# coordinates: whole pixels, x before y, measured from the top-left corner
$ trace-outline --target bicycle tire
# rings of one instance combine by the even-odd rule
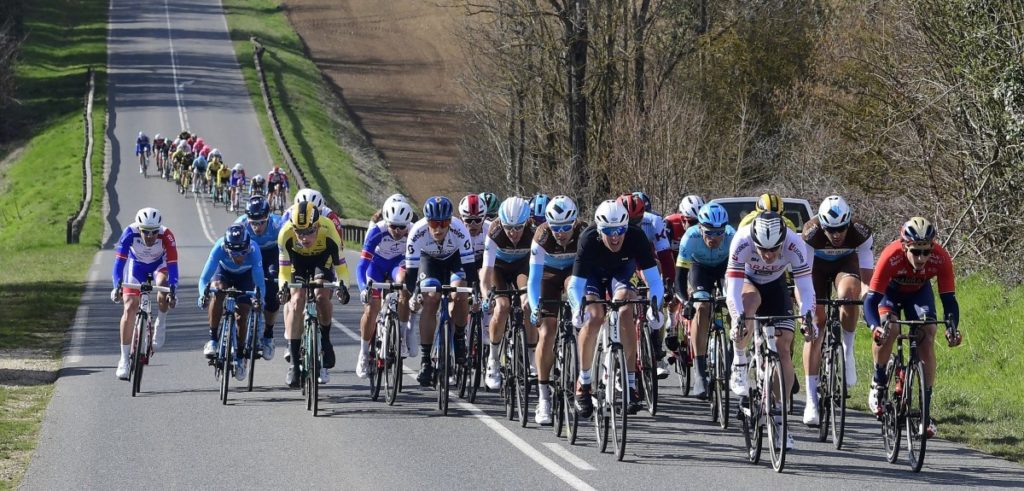
[[[262,313],[259,309],[255,309],[250,313],[247,342],[248,362],[247,387],[247,391],[251,392],[253,388],[254,377],[257,355],[259,348],[259,338],[256,333],[259,332],[259,328],[262,320]]]
[[[830,416],[831,424],[831,432],[834,448],[839,451],[842,447],[845,431],[846,409],[846,404],[848,393],[846,381],[846,360],[842,345],[837,343],[832,352],[835,360],[833,364],[834,372],[832,375],[832,386],[830,389],[831,401],[830,406],[832,411]]]
[[[728,385],[731,370],[729,357],[728,344],[723,332],[716,333],[715,340],[716,338],[715,349],[717,350],[715,362],[713,370],[716,375],[713,389],[715,402],[717,405],[716,411],[718,415],[718,422],[721,429],[728,429],[730,416],[730,405],[731,391]]]
[[[322,364],[322,345],[319,327],[314,319],[312,330],[311,340],[312,362],[312,372],[310,377],[311,381],[312,409],[311,409],[313,417],[317,417],[319,409],[319,374]]]
[[[648,412],[653,418],[657,412],[658,394],[657,367],[653,355],[653,346],[650,331],[643,321],[640,324],[641,335],[639,340],[640,354],[638,359],[640,382],[639,386]]]
[[[401,341],[398,326],[397,314],[389,310],[385,320],[385,327],[388,331],[388,356],[391,360],[391,365],[387,367],[385,402],[389,405],[393,405],[397,398],[398,390],[402,373],[402,359],[400,355],[400,345]]]
[[[368,352],[368,377],[370,388],[371,401],[377,401],[380,394],[383,376],[386,364],[384,363],[386,355],[385,333],[380,326],[376,326],[375,332],[370,344]]]
[[[228,397],[230,380],[233,372],[233,362],[231,346],[233,328],[235,321],[234,313],[229,313],[224,319],[222,324],[221,343],[220,349],[223,354],[222,358],[223,364],[221,386],[220,394],[222,405],[226,405]]]
[[[676,356],[676,370],[679,386],[683,397],[688,397],[692,388],[692,360],[689,337],[688,335],[684,335],[683,339],[679,339],[679,346]],[[683,330],[687,329],[684,325]]]
[[[514,345],[515,357],[514,367],[515,373],[516,408],[521,427],[526,427],[529,419],[528,414],[530,389],[529,391],[530,372],[529,351],[526,344],[525,329],[521,324],[516,330],[516,341]]]
[[[818,371],[819,383],[816,396],[818,401],[817,410],[819,418],[819,424],[817,430],[817,438],[819,442],[826,442],[832,425],[832,412],[833,397],[832,399],[834,364],[832,344],[834,339],[831,332],[832,326],[826,328],[825,337],[820,348],[820,361]]]
[[[886,389],[878,403],[884,407],[884,412],[882,418],[882,428],[883,444],[886,455],[886,460],[890,463],[895,463],[899,455],[902,426],[902,416],[898,412],[899,401],[891,401]],[[898,359],[895,352],[891,357],[886,369],[886,381],[893,382],[897,366],[902,366],[902,360]],[[895,393],[893,396],[898,397]]]
[[[435,381],[437,385],[438,395],[438,408],[444,416],[448,414],[449,392],[449,376],[452,357],[450,351],[452,341],[451,336],[452,335],[450,321],[445,314],[442,314],[440,325],[441,338],[437,356],[438,365],[435,371]]]
[[[780,474],[784,468],[787,450],[786,445],[788,430],[788,409],[791,395],[785,388],[785,381],[780,361],[774,353],[768,360],[766,384],[767,390],[765,390],[769,403],[764,406],[772,418],[776,417],[775,412],[779,412],[777,416],[779,420],[778,425],[766,418],[766,425],[768,429],[769,451],[773,469]]]
[[[305,391],[307,411],[311,411],[313,402],[313,386],[316,382],[317,374],[311,366],[313,362],[313,350],[312,346],[314,342],[312,338],[315,327],[311,327],[311,320],[307,318],[305,322],[304,331],[302,339],[302,357],[300,369],[304,376],[303,385]]]
[[[145,326],[147,321],[147,317],[145,313],[140,311],[137,315],[133,333],[132,353],[130,358],[129,377],[132,387],[132,397],[135,397],[140,391],[144,363],[142,363],[142,351],[143,339],[142,330]]]
[[[923,373],[923,364],[918,360],[909,366],[903,389],[904,404],[902,406],[906,409],[905,426],[908,458],[912,471],[916,473],[920,472],[924,462],[927,444],[927,428],[930,423],[929,407],[925,403],[925,391]]]
[[[738,415],[741,425],[743,431],[748,460],[751,464],[755,464],[759,463],[762,449],[763,429],[761,422],[763,416],[761,412],[762,405],[760,387],[756,384],[750,388],[747,397],[740,400],[740,411]]]
[[[597,440],[600,452],[603,453],[606,451],[609,438],[608,432],[610,423],[606,405],[606,382],[604,381],[605,371],[603,360],[605,354],[599,338],[592,365],[593,382],[592,383],[592,393],[596,398],[596,404],[594,404],[593,419],[597,436]]]
[[[471,328],[470,357],[469,361],[470,365],[470,376],[467,382],[469,386],[468,392],[469,394],[468,401],[474,404],[481,382],[482,374],[484,366],[482,334],[483,325],[480,314],[474,314]]]
[[[499,388],[500,393],[505,403],[505,416],[508,421],[513,421],[515,417],[515,391],[511,388],[514,384],[512,377],[512,371],[510,368],[510,364],[514,358],[510,352],[511,348],[510,331],[506,325],[506,330],[500,345],[499,364],[498,370],[502,375],[502,382]]]
[[[624,457],[627,440],[629,394],[628,373],[624,351],[619,348],[613,348],[612,355],[612,363],[609,369],[609,381],[613,378],[617,379],[617,385],[621,390],[613,386],[611,392],[613,396],[609,409],[611,434],[617,460],[622,461]]]

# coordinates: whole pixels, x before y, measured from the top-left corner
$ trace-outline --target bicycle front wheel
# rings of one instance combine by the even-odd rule
[[[790,393],[785,388],[785,380],[779,359],[773,355],[767,362],[764,395],[766,399],[764,411],[771,416],[766,419],[765,424],[767,428],[770,454],[773,468],[776,472],[782,472],[785,464],[785,459],[787,450],[786,446],[788,430],[788,412]]]
[[[473,316],[473,320],[470,333],[469,354],[467,362],[468,366],[468,370],[466,383],[469,402],[474,404],[481,381],[483,364],[482,325],[481,316],[478,314]]]
[[[521,427],[526,427],[528,422],[529,392],[530,371],[529,352],[526,344],[525,329],[520,325],[516,330],[515,355],[514,367],[515,369],[515,377],[516,405]]]
[[[905,426],[909,463],[914,473],[919,472],[923,465],[928,437],[927,432],[930,422],[929,408],[925,403],[925,394],[923,370],[923,365],[920,361],[909,365],[906,380],[903,387],[906,413]]]
[[[729,345],[723,331],[715,334],[713,343],[715,355],[714,363],[711,368],[715,379],[712,383],[713,387],[708,389],[712,391],[712,403],[716,406],[713,410],[713,421],[716,415],[721,429],[728,429],[730,414],[730,403],[731,391],[728,386],[730,375]]]
[[[390,365],[387,365],[386,390],[385,398],[388,405],[393,405],[397,397],[400,380],[402,373],[402,359],[400,356],[400,331],[397,316],[394,312],[389,312],[385,321],[385,328],[388,333],[387,359]]]
[[[626,360],[624,351],[620,349],[615,349],[611,358],[611,365],[609,369],[609,384],[615,384],[607,390],[612,396],[609,409],[611,434],[617,460],[622,461],[625,454],[629,398],[630,398]]]
[[[443,415],[447,415],[448,411],[449,393],[449,377],[451,366],[451,357],[450,353],[451,341],[451,329],[450,320],[446,319],[442,319],[440,326],[440,331],[441,339],[438,347],[437,360],[437,366],[435,372],[435,380],[438,392],[438,408]]]
[[[883,443],[886,455],[886,458],[889,463],[895,463],[898,457],[901,433],[902,429],[902,417],[898,408],[900,401],[901,394],[893,394],[891,398],[884,392],[886,396],[877,402],[884,407],[884,412],[882,418],[882,427]],[[898,362],[895,354],[893,354],[887,366],[886,373],[886,380],[888,380],[890,385],[895,383],[897,364],[902,365],[901,361]]]
[[[847,397],[846,368],[845,356],[841,344],[837,344],[831,351],[833,360],[829,384],[829,393],[830,399],[829,406],[831,413],[829,417],[834,448],[839,450],[842,446],[845,430],[846,404]]]
[[[144,334],[148,321],[147,315],[141,311],[137,314],[133,334],[132,351],[129,363],[129,377],[132,387],[132,397],[134,397],[140,392],[141,382],[144,366],[144,359],[145,355]]]
[[[831,427],[832,404],[833,376],[835,369],[833,355],[833,351],[830,345],[832,341],[832,335],[828,334],[822,343],[820,354],[820,362],[818,371],[819,383],[816,395],[818,403],[817,407],[819,419],[819,424],[817,434],[818,441],[823,442],[827,441],[829,430]],[[808,393],[808,397],[812,396]]]
[[[594,355],[592,366],[593,381],[592,384],[592,393],[596,400],[592,417],[594,422],[600,452],[605,452],[609,438],[608,431],[610,424],[610,415],[608,414],[606,396],[606,387],[608,383],[615,383],[607,380],[605,361],[606,355],[599,339]]]
[[[257,355],[259,351],[259,336],[256,334],[262,330],[263,319],[262,312],[258,309],[254,309],[250,315],[248,325],[247,351],[248,355],[248,360],[247,391],[251,392],[253,388],[254,375],[256,363]]]
[[[650,330],[642,322],[639,343],[640,352],[638,359],[638,375],[641,380],[642,393],[647,410],[652,417],[657,414],[658,390],[657,367],[654,360],[653,351],[653,347]]]
[[[223,364],[220,395],[222,405],[226,405],[228,397],[230,380],[233,373],[233,366],[232,339],[233,327],[235,324],[235,318],[233,313],[225,316],[222,325],[220,350],[222,355]]]
[[[572,335],[564,337],[563,351],[564,361],[560,381],[562,385],[562,409],[565,415],[567,438],[571,446],[575,444],[578,436],[579,424],[579,417],[575,407],[575,388],[579,370],[579,363],[576,339]]]
[[[315,319],[311,322],[310,345],[309,359],[310,361],[310,370],[308,378],[310,385],[311,410],[313,417],[318,417],[319,401],[319,376],[322,363],[321,353],[322,345],[320,338],[319,327]]]
[[[387,347],[385,338],[386,332],[383,326],[378,325],[373,338],[371,341],[368,354],[368,377],[370,388],[371,401],[377,401],[379,397],[386,365],[385,360]]]

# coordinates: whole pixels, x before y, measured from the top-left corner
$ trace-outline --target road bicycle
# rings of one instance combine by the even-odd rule
[[[707,356],[708,382],[705,390],[710,404],[712,422],[717,422],[722,429],[727,429],[729,424],[731,391],[729,387],[729,383],[733,353],[733,345],[725,327],[731,324],[726,303],[726,297],[719,295],[706,298],[691,297],[690,302],[695,304],[702,303],[709,303],[711,316],[708,335],[707,350]]]
[[[454,349],[454,328],[449,311],[450,293],[473,293],[473,288],[447,285],[441,286],[421,286],[418,290],[422,293],[440,293],[440,304],[438,309],[440,316],[435,332],[431,356],[435,367],[433,384],[437,390],[438,402],[438,408],[444,415],[448,415],[450,383],[456,364]]]
[[[470,313],[470,320],[467,333],[468,339],[466,359],[459,367],[458,379],[459,397],[467,399],[470,403],[474,403],[479,388],[484,368],[485,353],[482,338],[482,333],[484,328],[482,320],[483,314],[479,308]],[[474,287],[471,299],[472,305],[480,305],[480,291]]]
[[[897,326],[896,347],[891,355],[886,367],[886,384],[882,387],[878,403],[882,410],[880,418],[884,447],[888,463],[895,463],[899,453],[901,432],[906,431],[906,444],[909,463],[913,472],[920,472],[924,461],[928,437],[927,430],[931,420],[928,407],[925,403],[924,366],[918,354],[918,342],[923,339],[922,327],[932,324],[946,325],[948,329],[952,329],[945,321],[931,320],[901,320],[895,319],[890,322]],[[903,348],[904,341],[909,341],[909,356],[905,363]],[[888,383],[894,383],[893,394],[888,394]],[[904,335],[902,326],[908,326],[908,332]]]
[[[756,316],[742,317],[742,321],[751,320],[755,321],[754,339],[748,350],[748,358],[750,362],[747,375],[750,381],[748,397],[741,398],[739,417],[741,422],[749,461],[755,464],[759,462],[762,449],[763,438],[766,431],[769,442],[769,450],[773,468],[777,472],[782,472],[785,463],[788,423],[787,419],[791,396],[790,392],[785,390],[785,384],[780,357],[776,345],[776,324],[783,321],[794,321],[802,316]]]
[[[637,332],[637,360],[635,370],[636,375],[639,380],[637,385],[639,396],[643,399],[648,412],[651,416],[655,416],[657,412],[658,396],[657,360],[654,351],[653,341],[646,314],[647,308],[647,303],[633,304],[635,324]],[[648,287],[641,285],[638,289],[638,295],[642,298],[646,298],[648,293]]]
[[[223,293],[225,297],[219,332],[218,347],[216,353],[209,363],[214,369],[215,378],[220,382],[220,399],[223,404],[227,404],[230,380],[239,368],[235,365],[244,363],[244,353],[238,349],[237,307],[239,298],[246,297],[253,299],[259,298],[258,290],[252,291],[243,291],[233,287],[225,289],[210,288],[210,294]],[[253,302],[253,311],[261,308],[258,300]],[[248,336],[254,337],[251,331]]]
[[[260,344],[260,337],[255,333],[260,333],[264,326],[264,316],[263,309],[254,305],[250,312],[247,322],[248,330],[248,336],[246,341],[245,356],[248,361],[247,387],[247,391],[251,392],[253,388],[253,384],[256,360],[263,357],[262,348]]]
[[[315,279],[311,281],[306,278],[295,275],[287,285],[288,288],[303,289],[305,293],[305,302],[302,334],[298,376],[302,389],[302,393],[306,398],[306,408],[315,418],[318,414],[319,404],[319,376],[320,370],[323,366],[323,347],[317,312],[316,295],[316,289],[328,289],[332,291],[340,287],[339,282],[325,282],[320,279]]]
[[[836,299],[818,299],[817,304],[826,306],[826,313],[819,369],[818,402],[819,423],[818,442],[827,441],[830,432],[834,448],[841,449],[845,432],[846,402],[848,398],[846,375],[846,360],[842,342],[842,327],[840,321],[840,307],[851,305],[862,305],[862,300]]]
[[[510,299],[510,311],[506,321],[505,332],[499,349],[501,354],[499,370],[502,374],[501,394],[504,398],[507,419],[512,420],[518,416],[521,427],[526,427],[528,422],[528,413],[530,390],[530,362],[524,320],[524,313],[521,302],[521,296],[526,293],[526,289],[512,288],[501,290],[491,290],[491,297],[506,296]]]
[[[138,156],[139,163],[141,174],[145,177],[143,178],[148,178],[148,169],[149,155],[150,151],[146,150],[147,151],[140,152]]]
[[[402,379],[401,334],[402,329],[398,317],[398,306],[400,291],[404,289],[404,285],[400,283],[371,282],[370,288],[382,290],[382,307],[377,317],[374,340],[370,344],[368,377],[370,382],[371,399],[377,401],[383,380],[385,390],[385,402],[389,405],[393,405],[402,386]]]
[[[578,436],[579,417],[574,405],[575,386],[579,371],[576,331],[573,325],[570,304],[561,300],[542,300],[541,305],[553,306],[557,309],[553,313],[542,309],[539,318],[555,317],[557,329],[554,349],[555,355],[550,382],[552,403],[553,428],[556,436],[561,436],[564,427],[569,444],[575,444]]]
[[[596,388],[593,392],[596,402],[593,416],[600,452],[606,451],[610,433],[618,461],[622,461],[625,455],[628,411],[630,396],[625,352],[620,340],[619,308],[649,303],[645,298],[638,300],[584,300],[583,307],[594,304],[603,305],[606,312],[605,321],[600,330],[592,364],[592,371]]]
[[[155,291],[161,293],[170,293],[170,287],[152,285],[150,281],[142,284],[122,283],[121,288],[139,289],[140,293],[140,305],[134,323],[129,362],[129,381],[131,381],[131,393],[134,398],[141,390],[141,384],[144,368],[149,362],[153,354],[153,344],[154,328],[151,313],[151,305],[150,294]]]

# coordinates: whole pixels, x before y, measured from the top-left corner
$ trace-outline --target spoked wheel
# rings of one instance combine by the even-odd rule
[[[627,375],[625,352],[620,349],[615,349],[611,358],[613,363],[609,368],[609,383],[611,384],[615,381],[610,391],[612,398],[609,402],[608,411],[610,418],[610,430],[617,460],[622,461],[625,455],[629,398],[628,373]]]
[[[608,403],[606,399],[606,387],[608,383],[614,383],[605,380],[606,376],[606,368],[604,362],[606,355],[598,340],[598,347],[595,351],[592,368],[593,377],[592,388],[592,393],[596,399],[592,418],[594,422],[600,452],[605,452],[609,440],[610,418]]]
[[[449,395],[449,375],[451,368],[451,361],[452,357],[450,352],[451,340],[451,330],[450,325],[446,322],[440,329],[442,338],[438,347],[437,358],[437,366],[435,372],[435,381],[437,386],[438,404],[438,408],[442,414],[447,415],[448,411]]]
[[[401,380],[402,373],[401,342],[399,324],[395,314],[391,313],[386,318],[384,329],[388,331],[387,339],[386,358],[388,365],[386,365],[386,388],[385,399],[388,405],[393,405],[396,399]]]
[[[773,469],[777,472],[782,472],[785,464],[787,435],[788,431],[788,411],[790,395],[785,389],[785,381],[779,360],[772,356],[768,361],[768,366],[766,372],[765,395],[769,403],[764,406],[771,416],[764,421],[768,431],[769,448]]]
[[[685,319],[683,319],[684,324],[681,324],[681,330],[684,335],[679,341],[679,346],[676,352],[675,369],[677,376],[680,389],[683,396],[687,397],[690,393],[692,385],[691,375],[692,359],[690,347],[689,336],[685,334],[687,328],[685,324]]]
[[[884,448],[886,453],[886,458],[889,463],[895,463],[898,457],[902,427],[902,421],[899,414],[900,394],[894,394],[890,395],[885,390],[879,399],[879,403],[884,409],[884,413],[882,417],[882,432]],[[895,354],[887,366],[886,373],[890,386],[895,383]]]
[[[384,336],[385,336],[383,326],[378,325],[374,336],[369,346],[368,359],[368,376],[371,400],[374,401],[378,400],[385,370],[384,365],[384,359],[386,347]]]
[[[829,405],[831,412],[829,417],[834,449],[840,450],[842,446],[845,430],[846,404],[847,397],[846,368],[845,355],[840,345],[831,351],[834,361],[832,365],[834,369],[829,382],[830,401]]]
[[[262,324],[262,315],[259,311],[250,315],[247,344],[248,360],[247,391],[252,392],[255,368],[259,350],[259,338],[256,334],[259,330]]]
[[[717,421],[722,429],[728,429],[729,424],[731,391],[728,386],[730,375],[730,365],[728,345],[724,336],[720,333],[714,337],[715,360],[711,368],[715,379],[708,390],[712,391],[712,404],[716,405],[712,411],[717,417]]]
[[[575,398],[576,380],[579,369],[579,361],[577,357],[577,347],[575,338],[571,337],[567,337],[564,341],[564,362],[563,371],[561,375],[562,395],[563,400],[562,407],[565,417],[566,434],[570,445],[575,445],[578,436],[579,424],[579,416],[575,408]]]
[[[530,370],[529,355],[529,351],[527,348],[525,336],[525,329],[521,327],[516,331],[515,356],[514,366],[515,376],[516,407],[521,427],[526,427],[528,420]]]
[[[917,362],[909,367],[903,388],[905,396],[906,408],[905,428],[907,439],[908,458],[913,472],[920,472],[923,465],[928,437],[927,430],[930,424],[929,408],[925,404],[925,398],[923,372],[923,363]]]
[[[499,389],[504,400],[507,420],[511,421],[515,419],[516,405],[513,375],[513,371],[511,367],[514,361],[514,357],[511,351],[509,332],[507,330],[500,346],[501,351],[500,360],[500,365],[498,369],[502,375],[502,383]]]
[[[763,404],[761,398],[761,391],[759,386],[755,387],[750,387],[748,397],[741,398],[739,406],[741,410],[738,416],[740,420],[744,436],[748,459],[749,463],[756,464],[759,462],[761,454],[763,438],[763,419],[767,416],[762,413]]]
[[[224,320],[222,326],[220,350],[222,354],[221,359],[223,362],[220,395],[222,404],[226,404],[228,398],[229,382],[232,376],[234,365],[233,353],[231,348],[232,344],[232,329],[235,324],[235,319],[233,314],[229,314]]]
[[[134,331],[131,356],[129,362],[129,377],[132,387],[132,397],[135,397],[140,391],[141,381],[144,367],[143,358],[143,337],[143,330],[146,324],[145,314],[141,314],[136,317],[136,321]]]
[[[831,427],[832,406],[833,400],[831,395],[833,388],[833,373],[835,369],[833,355],[833,351],[829,345],[831,342],[831,336],[827,336],[822,345],[820,363],[818,372],[819,380],[819,384],[816,395],[818,403],[817,410],[818,408],[819,423],[817,437],[819,442],[824,442],[827,440],[829,431]]]
[[[475,402],[476,392],[480,382],[481,352],[481,327],[474,316],[474,318],[468,330],[469,334],[469,341],[467,347],[467,356],[463,363],[459,365],[459,397],[466,399],[471,403]]]
[[[651,416],[655,416],[657,412],[658,392],[657,366],[654,360],[652,343],[650,330],[645,327],[641,327],[640,348],[640,355],[638,359],[639,370],[638,374],[641,379],[642,394],[647,410]]]

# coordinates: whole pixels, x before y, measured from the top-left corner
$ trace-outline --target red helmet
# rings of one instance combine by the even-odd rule
[[[478,194],[469,194],[462,199],[459,205],[459,212],[462,217],[480,217],[485,215],[486,211],[485,203],[480,198]]]
[[[638,223],[643,218],[645,211],[645,203],[641,197],[631,194],[625,194],[620,196],[617,200],[626,209],[631,223]]]

